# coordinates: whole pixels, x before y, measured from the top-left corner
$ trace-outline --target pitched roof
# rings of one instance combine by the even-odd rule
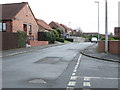
[[[20,10],[27,4],[29,4],[27,2],[23,2],[21,3],[17,3],[5,4],[0,4],[1,5],[2,5],[2,20],[9,20],[13,19]]]
[[[52,21],[49,25],[52,27],[63,28],[64,29],[59,23]],[[53,25],[54,23],[54,27]]]
[[[39,26],[47,30],[52,31],[54,30],[44,21],[40,19],[36,19],[36,20],[38,24],[38,26]]]
[[[61,26],[67,30],[69,30],[69,28],[65,25],[64,24],[60,24]]]

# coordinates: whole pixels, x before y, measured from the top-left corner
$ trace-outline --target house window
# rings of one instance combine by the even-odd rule
[[[6,23],[4,23],[0,22],[0,31],[6,31]]]
[[[3,31],[6,31],[6,23],[3,23]]]
[[[32,34],[32,25],[29,25],[29,34]]]
[[[0,21],[0,31],[2,31],[2,23]]]

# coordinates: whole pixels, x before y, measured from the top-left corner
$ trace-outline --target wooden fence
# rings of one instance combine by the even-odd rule
[[[0,36],[2,37],[0,40],[1,44],[0,42],[0,50],[7,50],[11,49],[18,48],[16,35],[18,35],[16,33],[6,32],[0,32]]]

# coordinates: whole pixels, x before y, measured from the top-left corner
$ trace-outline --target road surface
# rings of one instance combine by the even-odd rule
[[[27,53],[16,55],[14,56],[4,57],[2,61],[2,80],[3,78],[2,84],[3,88],[65,88],[68,90],[74,90],[74,88],[78,88],[82,90],[90,90],[90,88],[109,88],[113,89],[114,88],[118,88],[118,79],[119,81],[118,73],[119,69],[118,68],[118,63],[105,61],[102,61],[84,56],[80,54],[80,51],[89,46],[93,44],[89,43],[69,43],[64,45],[46,48],[45,49],[37,50]]]

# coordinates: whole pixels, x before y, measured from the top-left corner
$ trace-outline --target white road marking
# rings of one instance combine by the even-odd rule
[[[90,81],[91,78],[89,77],[84,77],[84,81]]]
[[[77,62],[77,66],[78,65],[81,63]]]
[[[75,71],[78,67],[77,65],[75,68]]]
[[[75,86],[76,85],[76,81],[70,81],[68,84],[68,86]]]
[[[74,72],[78,71],[76,70],[72,71]]]
[[[80,63],[80,60],[82,55],[80,54],[79,58],[78,59],[77,63],[73,71],[72,75],[68,84],[68,88],[67,86],[66,90],[74,90],[75,84],[76,86],[76,81],[78,77],[79,76],[75,76],[77,71],[76,69],[77,69]],[[75,81],[70,81],[73,80]],[[72,86],[72,87],[71,88],[71,86]]]
[[[73,76],[77,73],[72,73],[72,77]]]
[[[84,78],[97,79],[112,79],[110,80],[120,79],[120,78],[107,77],[92,77],[84,76],[86,77],[78,76],[80,78]]]
[[[77,80],[77,76],[71,76],[70,80]]]
[[[90,82],[83,82],[83,86],[89,86],[90,87],[91,86]]]

